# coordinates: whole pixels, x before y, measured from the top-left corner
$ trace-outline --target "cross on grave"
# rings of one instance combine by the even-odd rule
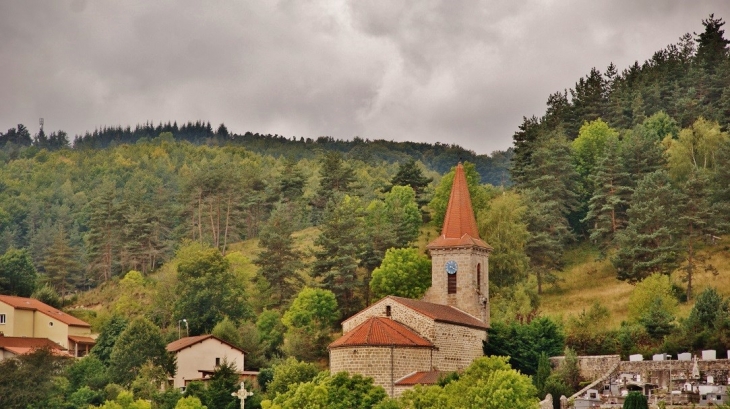
[[[253,395],[253,391],[247,391],[245,388],[244,382],[240,382],[240,388],[238,391],[234,392],[231,393],[232,396],[236,397],[241,400],[241,409],[244,409],[245,404],[245,400],[249,397]]]

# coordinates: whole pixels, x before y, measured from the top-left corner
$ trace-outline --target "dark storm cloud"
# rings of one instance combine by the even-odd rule
[[[45,117],[47,130],[63,129],[74,135],[101,125],[205,119],[216,125],[224,121],[232,132],[250,131],[310,137],[323,135],[457,143],[481,153],[507,148],[523,115],[541,115],[548,94],[571,87],[594,66],[602,70],[613,60],[621,70],[636,60],[643,61],[687,32],[702,31],[701,20],[711,14],[730,19],[730,1],[629,1],[603,2],[534,0],[521,2],[436,0],[226,2],[204,3],[195,1],[113,2],[27,0],[0,3],[0,130],[24,123],[36,132],[38,117]]]

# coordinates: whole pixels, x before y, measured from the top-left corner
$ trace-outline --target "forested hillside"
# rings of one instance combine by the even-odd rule
[[[143,387],[166,377],[169,367],[138,362],[128,371],[125,351],[150,351],[129,333],[140,333],[160,344],[177,338],[183,321],[191,336],[210,332],[246,350],[246,367],[263,369],[253,407],[264,397],[283,407],[305,405],[312,396],[360,393],[378,403],[385,395],[362,378],[316,374],[326,361],[328,344],[339,331],[338,323],[371,302],[389,294],[418,299],[430,285],[430,260],[423,250],[442,224],[457,161],[463,162],[481,237],[494,248],[489,261],[492,324],[484,353],[510,356],[509,363],[524,374],[535,375],[525,394],[527,403],[546,393],[570,395],[580,385],[575,354],[651,354],[718,349],[721,358],[730,340],[729,230],[730,224],[730,55],[722,19],[709,16],[698,34],[687,34],[640,65],[594,69],[571,89],[550,95],[544,116],[526,118],[514,136],[514,150],[481,156],[452,145],[320,138],[315,140],[256,134],[231,135],[223,124],[215,130],[207,123],[143,125],[132,128],[104,128],[78,137],[72,147],[63,131],[32,136],[22,124],[0,135],[0,293],[32,295],[55,305],[75,302],[73,313],[89,320],[101,336],[87,364],[73,364],[64,374],[74,382],[63,389],[48,387],[43,398],[100,404],[113,382],[128,390],[125,399],[151,399],[156,407],[171,407],[181,396]],[[235,386],[230,368],[215,371],[222,382],[193,386],[188,398],[198,397],[209,406],[234,404],[229,394]],[[423,394],[437,404],[458,399],[459,375],[453,375],[431,389],[383,404],[405,408]],[[567,354],[566,368],[551,373],[547,355]],[[488,365],[510,369],[499,358]],[[159,356],[149,356],[150,362],[167,362]]]

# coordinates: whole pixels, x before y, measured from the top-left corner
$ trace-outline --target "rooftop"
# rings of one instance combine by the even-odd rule
[[[402,378],[395,383],[396,386],[412,386],[420,384],[423,385],[432,385],[436,384],[444,373],[437,371],[419,371],[410,374]]]
[[[392,346],[411,347],[434,348],[433,344],[416,333],[407,327],[389,318],[379,317],[371,317],[329,345],[330,348],[335,348],[349,346]]]
[[[5,349],[13,351],[15,349],[25,349],[29,350],[41,348],[46,348],[60,350],[67,350],[60,345],[46,338],[15,337],[4,336],[0,336],[0,349]]]
[[[203,335],[188,337],[181,338],[176,341],[169,343],[166,348],[168,352],[178,352],[183,349],[187,348],[204,341],[208,339],[213,339],[217,341],[230,347],[245,353],[245,351],[232,344],[229,343],[211,334],[206,334],[208,335]]]
[[[407,298],[392,296],[387,297],[406,306],[436,321],[466,326],[485,330],[489,328],[485,323],[475,317],[464,312],[452,306],[438,304]]]
[[[37,311],[68,325],[85,327],[89,327],[91,325],[73,316],[63,312],[40,301],[32,298],[28,298],[4,295],[0,295],[0,301],[5,303],[17,309],[21,309]]]
[[[478,229],[472,206],[468,185],[463,165],[459,163],[456,168],[450,196],[448,204],[441,235],[428,245],[428,248],[441,247],[473,247],[473,246],[491,249],[491,247],[479,237]]]

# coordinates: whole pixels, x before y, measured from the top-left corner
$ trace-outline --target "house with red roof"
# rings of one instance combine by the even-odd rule
[[[441,235],[427,246],[432,258],[432,285],[421,300],[390,296],[384,298],[342,322],[344,335],[329,345],[330,359],[330,372],[335,373],[343,371],[373,378],[376,385],[382,386],[390,396],[397,396],[417,384],[434,384],[446,373],[462,370],[483,354],[483,343],[487,338],[489,316],[488,258],[492,248],[479,237],[463,165],[459,163],[456,168],[453,184]]]
[[[30,353],[37,349],[47,348],[57,355],[69,356],[67,349],[52,341],[46,338],[11,337],[0,335],[0,361],[20,355]]]
[[[245,351],[213,335],[209,334],[182,338],[167,345],[167,351],[176,354],[177,370],[173,380],[174,388],[184,388],[190,381],[204,381],[214,372],[216,368],[224,362],[234,363],[240,377],[248,374],[244,370],[244,361]]]
[[[86,355],[95,343],[95,337],[91,332],[91,327],[88,323],[48,305],[36,299],[4,295],[0,295],[0,333],[8,337],[45,338],[68,350],[71,355],[78,357]]]

